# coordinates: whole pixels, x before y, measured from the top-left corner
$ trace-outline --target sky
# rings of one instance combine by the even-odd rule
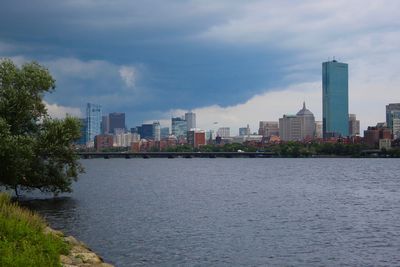
[[[322,62],[334,59],[349,64],[349,111],[356,114],[361,123],[361,130],[385,120],[385,104],[400,102],[400,0],[338,0],[334,1],[282,0],[276,1],[240,0],[186,0],[115,0],[67,0],[63,1],[41,0],[0,0],[0,58],[10,58],[19,65],[34,60],[47,67],[56,80],[56,91],[44,97],[52,117],[62,118],[67,113],[77,116],[84,116],[86,102],[103,105],[103,113],[125,112],[128,128],[156,120],[169,127],[171,116],[180,116],[190,110],[197,114],[197,126],[206,130],[226,126],[231,127],[231,133],[236,134],[239,128],[249,124],[252,132],[257,132],[259,120],[277,121],[284,114],[293,114],[302,108],[303,100],[318,120],[322,120]]]

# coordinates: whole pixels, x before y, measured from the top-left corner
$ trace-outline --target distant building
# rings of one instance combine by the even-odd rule
[[[169,127],[164,127],[160,129],[160,133],[161,139],[166,138],[170,135]]]
[[[322,63],[322,78],[323,100],[323,137],[325,138],[342,136],[344,137],[349,135],[348,114],[348,64],[338,62],[334,60]]]
[[[113,146],[113,136],[111,135],[96,135],[94,141],[94,146],[96,150],[96,151],[100,151],[105,148],[112,148]]]
[[[387,127],[381,124],[376,125],[378,126],[372,127],[368,127],[368,129],[364,131],[364,142],[368,145],[372,147],[377,147],[379,144],[379,140],[382,139],[392,139],[392,135],[391,130]]]
[[[101,105],[93,104],[91,103],[87,103],[86,112],[86,142],[90,145],[88,146],[93,146],[93,144],[95,136],[101,134],[102,109]]]
[[[394,138],[400,138],[400,103],[392,103],[387,105],[386,106],[386,121],[387,127],[391,129],[394,136]]]
[[[302,140],[301,131],[301,122],[300,118],[295,115],[284,115],[283,117],[279,119],[279,127],[280,131],[279,135],[282,141],[300,141]]]
[[[193,128],[196,128],[196,114],[192,112],[187,112],[189,113],[185,113],[185,120],[187,124],[187,131],[188,131]]]
[[[109,118],[107,114],[106,116],[102,116],[101,127],[101,133],[104,134],[108,134],[110,132],[109,128],[110,130],[109,123]]]
[[[315,124],[315,138],[323,138],[323,125],[322,121],[316,121]]]
[[[264,136],[264,137],[279,136],[279,122],[275,121],[260,121],[259,123],[259,127],[258,134]]]
[[[399,139],[400,137],[400,118],[393,118],[392,123],[392,128],[393,138],[395,139]]]
[[[125,129],[125,113],[121,113],[113,112],[115,113],[111,113],[108,115],[109,119],[109,132],[111,133],[115,133],[115,129]]]
[[[379,149],[382,150],[382,149],[389,150],[391,149],[391,140],[389,139],[380,139],[379,142]]]
[[[142,124],[140,128],[140,135],[142,139],[153,139],[153,124]]]
[[[174,117],[176,118],[172,118],[171,121],[172,135],[176,136],[179,140],[182,137],[186,138],[187,132],[187,123],[185,119],[178,117]]]
[[[201,146],[206,144],[206,135],[205,131],[193,128],[187,133],[187,141],[192,147],[197,148]]]
[[[87,126],[86,119],[81,118],[80,120],[79,118],[80,126],[80,139],[75,143],[82,146],[85,146],[87,142],[86,138]]]
[[[280,129],[279,135],[282,141],[302,141],[306,139],[313,139],[315,135],[315,119],[313,113],[307,109],[305,103],[303,103],[303,108],[295,115],[285,115],[279,119],[279,131]]]
[[[156,141],[160,141],[161,139],[161,129],[160,124],[157,120],[156,122],[153,122],[153,140]]]
[[[248,127],[243,127],[239,128],[239,136],[247,136],[251,134],[251,133],[249,125],[246,126]]]
[[[136,142],[140,141],[140,135],[136,133],[129,133],[121,132],[123,133],[118,133],[113,135],[113,146],[116,147],[130,147],[132,142]]]
[[[360,121],[356,119],[356,115],[354,114],[349,114],[349,137],[356,136],[360,135]]]
[[[230,127],[220,127],[217,132],[217,135],[221,137],[221,138],[225,138],[230,137]]]

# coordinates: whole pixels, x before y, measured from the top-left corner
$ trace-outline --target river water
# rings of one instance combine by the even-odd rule
[[[84,241],[107,261],[119,266],[353,266],[400,266],[400,159],[202,159],[189,159],[97,159],[81,160],[87,172],[74,185],[74,192],[58,199],[29,200],[25,204],[41,213],[53,227]]]

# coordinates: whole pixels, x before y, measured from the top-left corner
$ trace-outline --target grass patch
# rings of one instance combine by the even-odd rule
[[[12,267],[27,266],[61,266],[60,259],[60,254],[68,255],[69,247],[61,238],[51,234],[45,234],[43,231],[46,226],[45,221],[39,216],[28,210],[19,207],[16,203],[12,203],[8,195],[0,193],[0,266],[8,266]]]

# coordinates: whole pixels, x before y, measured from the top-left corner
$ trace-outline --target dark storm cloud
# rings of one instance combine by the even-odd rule
[[[11,57],[20,63],[26,60],[37,60],[47,66],[57,79],[57,92],[47,97],[47,102],[72,107],[83,107],[86,102],[95,102],[103,105],[106,112],[126,111],[131,125],[167,113],[172,109],[190,109],[216,105],[223,107],[237,105],[270,90],[283,90],[293,83],[320,82],[320,63],[330,56],[336,55],[355,66],[368,66],[377,61],[390,62],[390,67],[383,66],[382,74],[395,67],[397,60],[386,60],[388,55],[394,59],[399,55],[394,44],[398,43],[399,20],[396,12],[399,8],[399,2],[391,0],[381,1],[306,1],[289,0],[275,1],[177,1],[152,0],[140,1],[49,1],[2,0],[0,4],[0,56]],[[364,58],[368,52],[368,60]]]

